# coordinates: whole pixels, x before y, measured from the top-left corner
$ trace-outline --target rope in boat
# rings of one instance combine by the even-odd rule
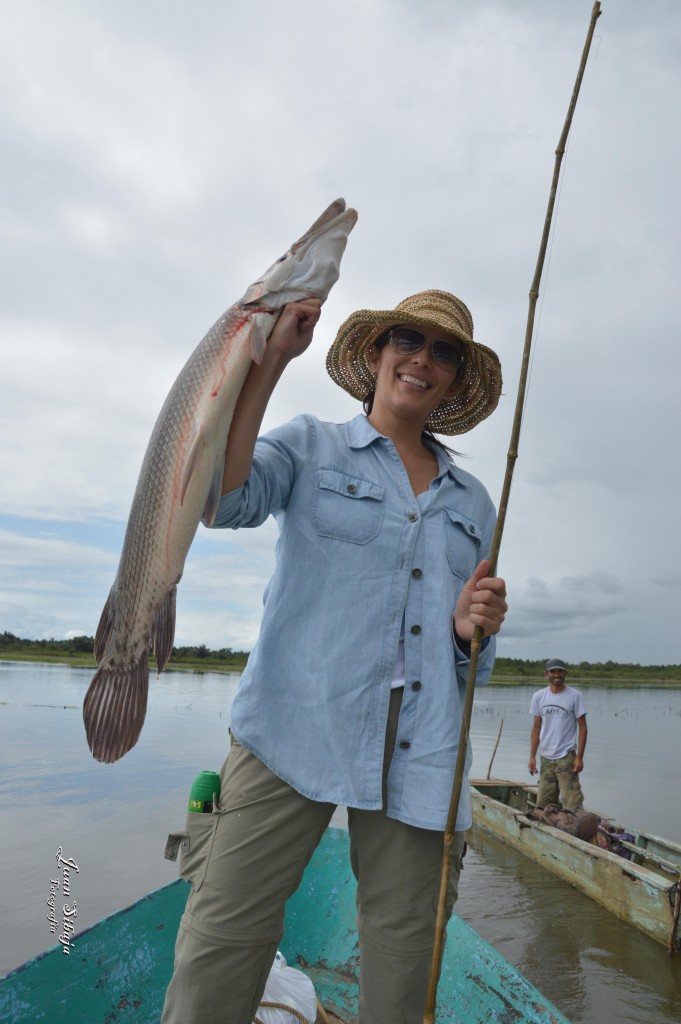
[[[294,1016],[304,1024],[312,1024],[303,1014],[287,1004],[278,1003],[276,1002],[265,1001],[258,1004],[263,1008],[271,1008],[284,1010]],[[318,1013],[324,1024],[330,1024],[330,1020],[325,1011],[321,1003],[317,999],[317,1005]],[[254,1024],[264,1024],[256,1015],[254,1020]],[[335,1019],[340,1021],[340,1017]]]
[[[259,1004],[260,1008],[270,1008],[283,1010],[291,1014],[304,1024],[314,1024],[299,1011],[287,1004],[277,1002],[264,1001]],[[254,1024],[263,1024],[263,1022],[257,1017],[255,1017]]]

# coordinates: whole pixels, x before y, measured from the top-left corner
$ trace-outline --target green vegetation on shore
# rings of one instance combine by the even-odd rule
[[[594,663],[582,662],[569,665],[569,682],[582,686],[592,684],[643,685],[647,684],[681,686],[681,665],[656,665],[623,664],[612,662]],[[6,631],[0,634],[0,660],[55,662],[76,666],[94,667],[93,645],[94,637],[79,636],[66,640],[37,640],[21,639]],[[242,671],[246,664],[249,652],[237,651],[227,648],[214,651],[201,644],[193,647],[174,647],[168,668],[179,670],[208,671]],[[491,683],[501,685],[542,684],[545,659],[532,660],[497,657]]]
[[[638,685],[655,684],[681,685],[681,665],[648,665],[617,663],[610,661],[594,663],[584,661],[577,663],[569,663],[568,683],[580,686],[605,683]],[[529,660],[497,657],[494,666],[492,682],[499,684],[532,684],[544,680],[544,665],[547,659]]]
[[[93,637],[79,636],[66,640],[37,640],[21,639],[6,631],[0,634],[0,660],[33,661],[62,663],[72,666],[95,667]],[[248,659],[248,652],[235,651],[230,648],[224,648],[217,651],[210,650],[204,645],[192,647],[173,647],[172,653],[168,668],[204,671],[242,671]],[[150,661],[153,666],[155,661],[152,655]]]

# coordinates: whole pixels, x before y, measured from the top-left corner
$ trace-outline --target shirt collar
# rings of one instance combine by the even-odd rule
[[[364,414],[358,414],[356,417],[346,423],[346,431],[349,447],[358,449],[365,448],[384,437],[373,426]],[[438,462],[439,476],[447,474],[460,486],[467,488],[470,486],[463,477],[461,473],[444,451],[435,446],[434,453]]]
[[[354,448],[363,448],[367,447],[379,438],[383,437],[372,425],[364,414],[359,414],[345,424],[349,447]]]

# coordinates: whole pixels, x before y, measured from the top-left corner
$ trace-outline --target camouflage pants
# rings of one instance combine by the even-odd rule
[[[577,751],[571,750],[568,754],[561,758],[553,760],[540,756],[540,774],[536,804],[537,808],[543,808],[552,803],[561,803],[567,810],[574,811],[582,809],[584,800],[578,774],[574,773],[572,766]]]

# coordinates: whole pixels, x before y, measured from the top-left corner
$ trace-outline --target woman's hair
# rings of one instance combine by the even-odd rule
[[[423,430],[421,436],[422,442],[428,446],[434,446],[445,452],[449,459],[461,454],[445,444],[429,430]],[[376,351],[380,351],[388,342],[390,333],[393,328],[389,327],[373,342],[372,346]],[[367,395],[363,402],[363,410],[368,417],[372,411],[375,393],[373,388]]]

